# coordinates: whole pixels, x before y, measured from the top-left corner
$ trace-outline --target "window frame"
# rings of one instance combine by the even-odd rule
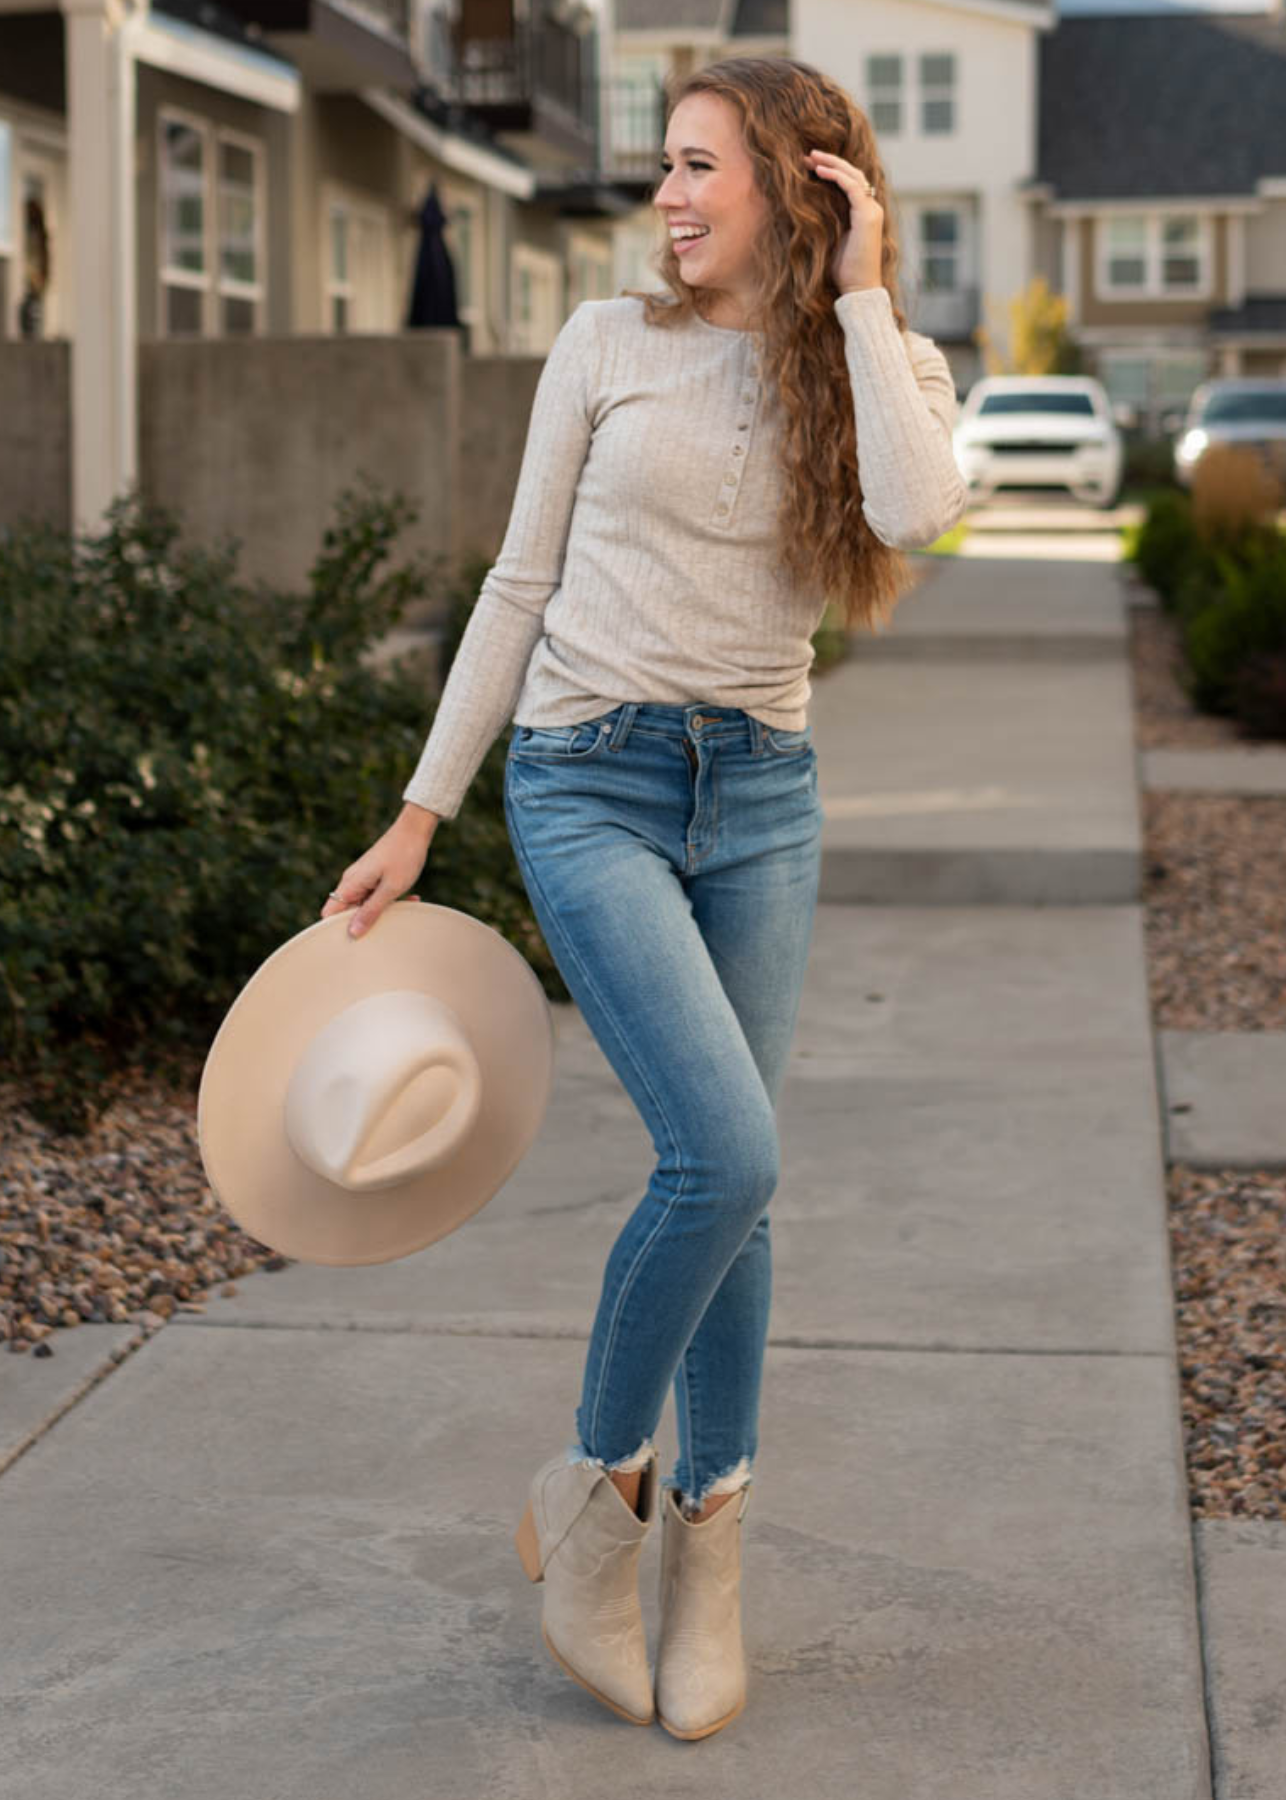
[[[1138,209],[1121,208],[1103,214],[1096,223],[1094,267],[1094,298],[1101,300],[1204,300],[1213,298],[1214,253],[1212,217],[1209,212],[1192,209],[1152,209],[1145,212]],[[1191,284],[1178,285],[1164,283],[1165,223],[1178,219],[1196,221],[1197,280]],[[1114,254],[1112,227],[1123,222],[1143,225],[1143,280],[1139,283],[1119,283],[1110,279],[1110,267]]]
[[[261,138],[219,124],[204,115],[167,102],[156,109],[156,222],[157,336],[167,338],[214,338],[256,336],[263,332],[267,299],[267,187],[266,142]],[[170,245],[165,187],[167,164],[166,127],[174,123],[196,133],[202,144],[201,196],[202,206],[201,244],[204,267],[200,273],[167,260]],[[220,153],[225,144],[250,153],[253,167],[254,250],[257,279],[252,284],[224,275]],[[200,327],[196,334],[171,332],[168,327],[168,290],[174,288],[200,293]],[[252,330],[247,333],[225,331],[222,304],[224,300],[248,301],[254,308]]]
[[[391,209],[361,191],[341,182],[325,180],[320,187],[323,250],[321,260],[322,300],[322,331],[324,335],[341,336],[397,333],[401,328],[401,318],[396,313],[398,284],[397,247],[394,241],[395,220]],[[392,322],[367,327],[355,324],[352,316],[359,299],[355,257],[360,239],[351,226],[360,221],[377,229],[382,267],[377,274],[384,288],[381,298],[386,316],[392,311]],[[332,251],[331,220],[335,212],[343,212],[349,225],[346,247],[347,271],[342,281],[335,278]],[[341,329],[334,325],[333,302],[343,299],[350,315]]]

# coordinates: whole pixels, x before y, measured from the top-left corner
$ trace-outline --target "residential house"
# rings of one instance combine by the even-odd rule
[[[1039,211],[1025,187],[1036,164],[1039,54],[1042,37],[1057,28],[1057,6],[1042,0],[805,0],[792,0],[791,53],[828,71],[851,92],[870,120],[889,185],[900,256],[898,276],[901,299],[912,327],[933,337],[947,358],[961,394],[986,370],[979,327],[1003,359],[1010,351],[1009,303],[1022,291],[1035,265]]]
[[[611,292],[611,222],[634,201],[600,178],[596,14],[577,0],[166,0],[0,0],[0,338],[70,341],[73,516],[89,522],[137,473],[138,340],[397,332],[403,327],[419,235],[419,209],[432,184],[444,209],[465,349],[478,354],[541,355],[578,299]]]
[[[1039,46],[1040,129],[1036,174],[1027,191],[1040,210],[1035,262],[1068,297],[1072,333],[1114,400],[1154,426],[1183,407],[1197,383],[1208,375],[1286,375],[1286,14],[1280,1],[1263,14],[1185,13],[1067,17]]]

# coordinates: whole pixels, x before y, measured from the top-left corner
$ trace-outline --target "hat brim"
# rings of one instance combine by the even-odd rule
[[[503,1185],[537,1136],[552,1089],[554,1040],[549,1003],[538,978],[519,951],[490,926],[454,908],[408,899],[389,905],[366,933],[355,939],[347,933],[351,912],[319,920],[285,942],[263,962],[233,1002],[209,1048],[199,1087],[197,1118],[200,1153],[214,1195],[240,1226],[261,1243],[295,1259],[327,1265],[368,1265],[406,1256],[440,1239],[476,1213]],[[297,1060],[317,1031],[351,1003],[388,988],[413,988],[445,1001],[463,1020],[482,1073],[482,1108],[464,1144],[448,1164],[375,1192],[353,1192],[319,1175],[296,1155],[285,1130],[285,1094]]]

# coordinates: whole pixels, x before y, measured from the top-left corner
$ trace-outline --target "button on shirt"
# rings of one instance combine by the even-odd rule
[[[806,722],[813,637],[825,600],[792,584],[776,567],[776,528],[781,495],[776,397],[759,375],[759,335],[694,318],[649,327],[638,298],[582,301],[562,327],[540,373],[507,532],[460,642],[421,757],[402,795],[444,817],[454,816],[480,763],[504,724],[559,725],[585,721],[629,700],[736,705],[777,729],[801,729]],[[877,287],[840,295],[835,301],[854,404],[863,511],[878,538],[907,549],[930,543],[961,517],[968,500],[951,444],[957,402],[950,367],[932,339],[897,329],[887,289]]]

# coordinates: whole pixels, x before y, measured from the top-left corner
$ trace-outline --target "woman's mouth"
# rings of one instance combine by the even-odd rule
[[[708,227],[706,232],[696,235],[671,237],[671,242],[676,255],[681,257],[695,246],[704,242],[710,233]]]

